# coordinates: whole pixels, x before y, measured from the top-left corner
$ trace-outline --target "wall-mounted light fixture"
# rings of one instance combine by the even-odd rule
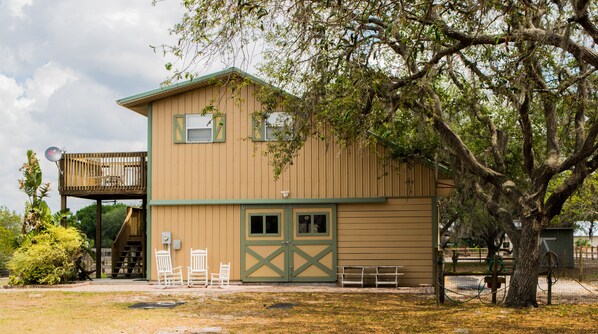
[[[281,194],[284,199],[287,199],[289,197],[289,193],[291,193],[287,190],[283,190],[282,192],[281,190]]]

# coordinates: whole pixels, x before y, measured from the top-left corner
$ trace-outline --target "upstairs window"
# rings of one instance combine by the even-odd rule
[[[286,132],[292,124],[292,118],[290,114],[286,112],[275,112],[268,114],[260,123],[254,119],[253,124],[253,141],[274,141],[282,139],[283,140],[288,139],[288,134]]]
[[[208,114],[204,115],[186,115],[186,143],[209,142],[213,142],[213,134],[212,136],[213,129],[212,114]]]
[[[189,143],[212,143],[225,142],[226,130],[225,132],[226,114],[180,114],[174,116],[173,125],[173,135],[174,143],[180,144]]]

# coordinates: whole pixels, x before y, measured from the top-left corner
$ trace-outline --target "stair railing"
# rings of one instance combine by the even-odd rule
[[[139,235],[141,228],[141,220],[139,215],[135,215],[135,219],[132,219],[135,208],[128,207],[128,211],[125,220],[118,233],[112,245],[112,275],[117,274],[121,267],[117,267],[118,265],[119,257],[120,257],[131,235]]]

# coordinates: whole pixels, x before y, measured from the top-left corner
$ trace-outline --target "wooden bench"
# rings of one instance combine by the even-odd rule
[[[404,273],[398,271],[401,266],[377,266],[376,269],[375,279],[377,288],[381,285],[394,285],[396,289],[398,286],[398,277],[404,275]]]
[[[371,277],[374,279],[376,288],[382,285],[393,285],[398,288],[398,277],[404,275],[404,273],[398,271],[403,266],[339,266],[338,275],[339,282],[343,288],[346,285],[358,285],[363,288],[366,277]]]
[[[346,285],[359,285],[363,288],[364,284],[365,268],[362,266],[339,266],[340,272],[338,273],[340,282],[342,287]]]

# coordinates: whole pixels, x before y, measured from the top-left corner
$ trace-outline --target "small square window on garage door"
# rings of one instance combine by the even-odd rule
[[[298,235],[329,235],[329,218],[327,213],[298,213],[297,216],[297,231]]]
[[[250,215],[249,220],[250,218],[249,233],[252,236],[258,236],[262,235],[267,236],[280,236],[280,216],[276,214],[264,214],[262,215]]]

